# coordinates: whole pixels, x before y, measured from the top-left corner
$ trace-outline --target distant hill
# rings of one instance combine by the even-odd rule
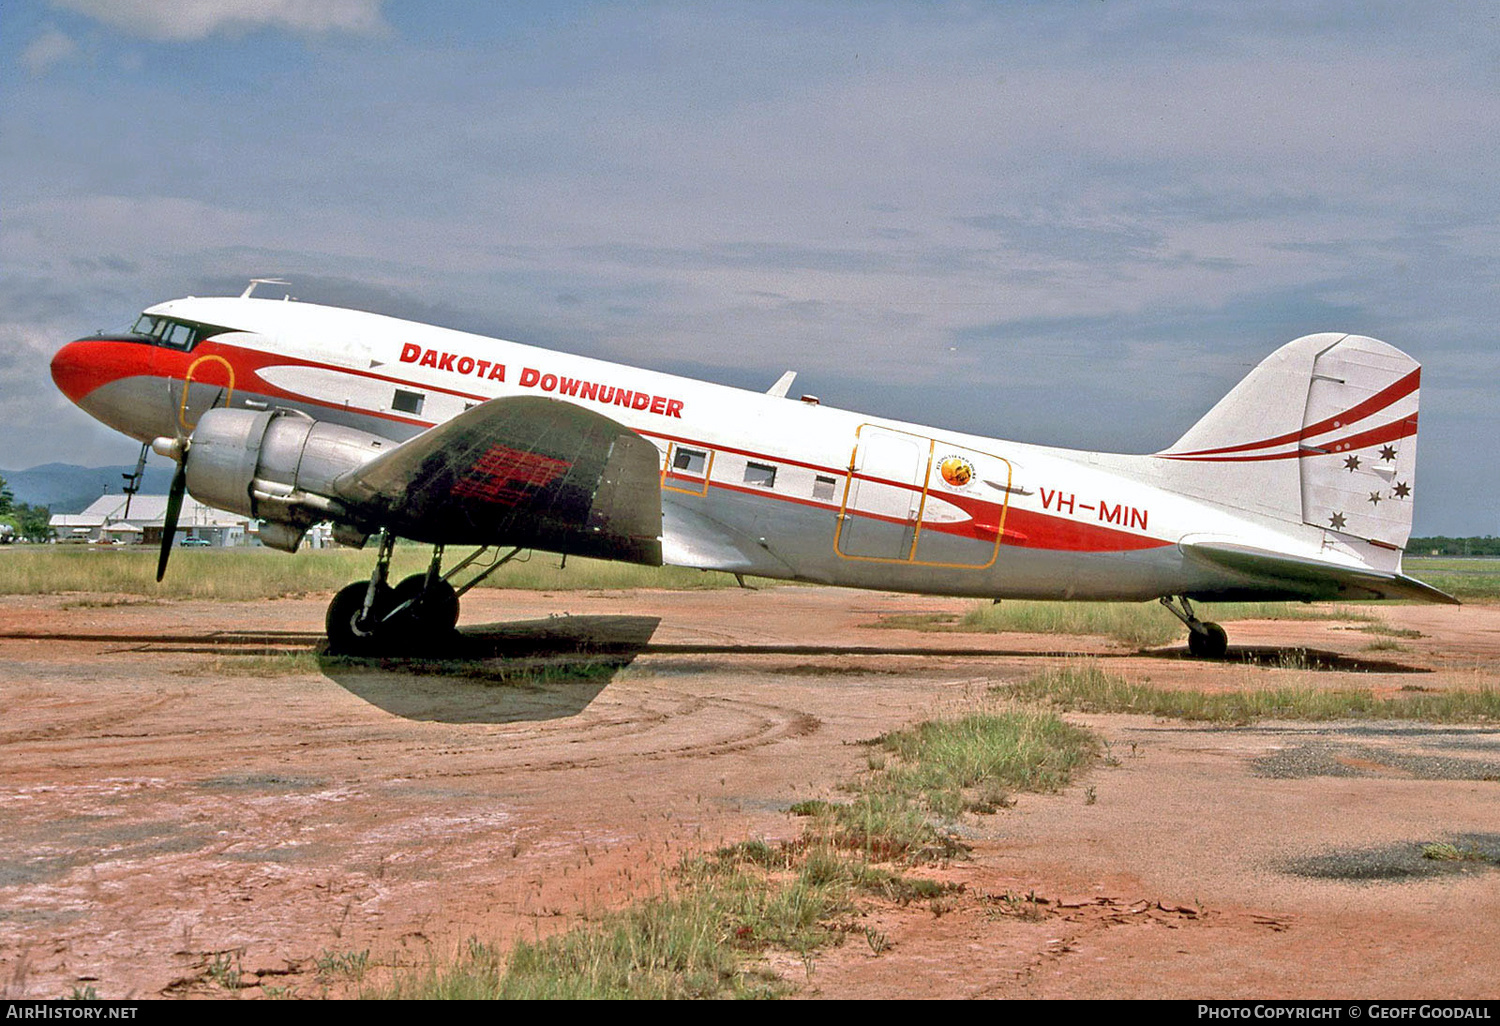
[[[109,467],[87,467],[58,463],[50,463],[23,470],[0,470],[16,501],[37,506],[47,506],[52,513],[77,513],[106,492],[120,494],[125,483],[122,475],[134,472],[134,464]],[[143,492],[162,494],[169,489],[173,471],[172,466],[153,466],[148,464],[144,475]]]

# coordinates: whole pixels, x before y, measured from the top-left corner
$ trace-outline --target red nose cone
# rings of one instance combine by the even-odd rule
[[[90,380],[86,356],[89,343],[85,341],[75,341],[64,346],[56,353],[51,363],[51,372],[54,383],[73,403],[78,403],[97,383]]]
[[[68,343],[57,352],[51,363],[51,375],[57,387],[74,402],[80,404],[89,394],[102,385],[117,379],[150,373],[153,347],[135,342],[98,338],[89,338]]]

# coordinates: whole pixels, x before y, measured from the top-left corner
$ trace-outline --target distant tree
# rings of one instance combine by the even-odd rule
[[[1411,537],[1406,547],[1407,552],[1413,555],[1474,556],[1500,556],[1500,537],[1491,536],[1471,537],[1430,536],[1430,537]]]
[[[35,506],[20,502],[15,507],[12,518],[18,525],[19,534],[26,540],[35,541],[44,541],[50,539],[54,533],[50,525],[51,514],[49,506]]]
[[[0,517],[9,514],[14,510],[14,496],[3,477],[0,477]]]

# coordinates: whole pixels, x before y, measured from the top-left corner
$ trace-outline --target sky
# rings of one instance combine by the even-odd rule
[[[393,0],[7,0],[0,8],[0,420],[0,466],[131,463],[138,446],[88,418],[53,389],[46,363],[70,339],[128,325],[143,306],[185,295],[238,294],[252,275],[289,277],[298,299],[364,309],[762,390],[788,368],[800,372],[795,388],[841,407],[1027,442],[1136,453],[1164,449],[1279,344],[1318,330],[1365,333],[1405,349],[1424,364],[1415,533],[1500,535],[1500,161],[1500,6],[1482,3],[1070,2],[422,3]]]

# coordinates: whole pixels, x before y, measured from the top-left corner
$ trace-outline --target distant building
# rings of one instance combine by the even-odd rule
[[[168,495],[136,494],[129,502],[129,516],[125,516],[127,495],[106,493],[78,514],[59,514],[51,517],[50,524],[59,543],[138,544],[159,548],[164,530]],[[204,505],[186,494],[178,520],[175,544],[216,547],[259,546],[259,521]],[[314,548],[324,548],[329,542],[329,532],[322,524],[309,530],[303,545]]]

